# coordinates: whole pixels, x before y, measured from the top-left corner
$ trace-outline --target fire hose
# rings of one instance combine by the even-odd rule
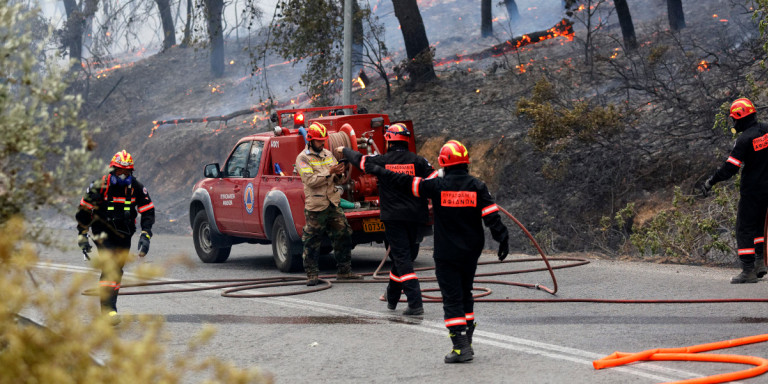
[[[691,361],[722,362],[754,365],[755,367],[746,370],[675,382],[690,384],[696,383],[705,384],[739,380],[758,376],[768,371],[768,359],[752,356],[709,354],[697,353],[748,344],[768,341],[768,334],[730,340],[681,348],[654,349],[636,353],[627,353],[617,352],[593,362],[593,367],[597,370],[645,360],[662,361]],[[319,280],[321,285],[292,292],[264,293],[237,293],[243,291],[293,285],[304,285],[307,280],[303,277],[275,277],[248,279],[212,279],[154,282],[122,285],[122,289],[137,287],[188,284],[207,284],[203,286],[187,288],[125,292],[121,290],[120,295],[139,295],[184,292],[223,289],[222,296],[237,298],[259,298],[294,295],[321,291],[331,288],[333,284],[329,279],[334,275],[322,275]],[[509,217],[524,233],[538,251],[546,267],[542,268],[484,273],[479,273],[475,276],[493,276],[541,271],[547,270],[552,278],[553,289],[543,285],[495,280],[475,280],[476,283],[498,284],[525,287],[544,291],[555,296],[559,286],[553,270],[589,264],[588,260],[580,258],[549,258],[523,224],[504,208],[499,207],[500,211]],[[493,293],[490,289],[482,287],[472,288],[483,292],[474,296],[476,302],[494,302],[563,303],[570,302],[593,303],[636,304],[728,303],[745,302],[768,302],[768,299],[733,298],[729,299],[629,300],[577,298],[565,299],[497,299],[483,298]],[[388,282],[389,277],[378,275],[389,255],[389,248],[375,272],[362,274],[372,276],[372,280],[344,281],[334,281],[338,283],[377,283]],[[520,259],[477,263],[479,265],[534,261],[538,258]],[[441,298],[421,293],[425,302],[442,302]],[[553,267],[549,261],[570,261],[571,263]],[[434,269],[433,267],[415,268],[415,272]],[[436,281],[436,278],[421,278],[422,282]],[[95,290],[88,290],[82,294],[96,295]],[[423,289],[422,292],[430,292],[438,289]]]

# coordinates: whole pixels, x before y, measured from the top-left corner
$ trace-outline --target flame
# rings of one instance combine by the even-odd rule
[[[710,62],[709,64],[706,60],[701,60],[698,64],[697,69],[699,72],[703,72],[709,70],[710,66]]]
[[[610,57],[610,59],[614,59],[618,56],[620,49],[621,48],[615,48],[614,51]]]
[[[355,79],[358,83],[360,87],[360,89],[365,89],[366,87],[364,83],[360,77],[358,75],[357,79]]]
[[[236,62],[233,60],[232,60],[228,63],[231,65],[232,65]]]
[[[209,85],[211,88],[211,94],[217,93],[222,94],[223,94],[222,86],[218,84],[209,84]]]
[[[457,64],[464,62],[471,62],[491,57],[497,57],[511,51],[515,51],[527,45],[558,37],[564,37],[569,41],[573,41],[575,34],[571,23],[564,18],[553,27],[545,31],[543,35],[539,34],[535,40],[526,34],[514,40],[510,40],[492,47],[483,51],[467,55],[456,55],[453,57],[444,59],[435,63],[435,67],[444,65]]]

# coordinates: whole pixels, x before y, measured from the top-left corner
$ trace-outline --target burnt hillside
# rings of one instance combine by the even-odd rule
[[[436,58],[439,81],[410,91],[395,80],[393,98],[386,101],[382,79],[377,79],[365,89],[356,91],[357,102],[372,111],[388,113],[393,118],[414,120],[420,153],[434,163],[438,147],[448,139],[459,139],[470,147],[472,172],[488,182],[499,203],[521,220],[550,251],[624,252],[626,238],[601,229],[601,218],[611,217],[629,202],[637,203],[637,220],[669,206],[674,185],[686,188],[719,164],[733,141],[730,135],[712,128],[721,105],[740,95],[756,96],[750,87],[764,85],[764,71],[756,64],[764,55],[748,10],[709,0],[685,8],[687,27],[678,33],[669,32],[665,14],[639,11],[635,23],[640,48],[630,53],[622,49],[620,28],[612,17],[600,32],[587,33],[578,13],[573,16],[575,38],[558,37],[486,59],[471,61],[440,60],[464,53],[468,45],[476,52],[499,42],[465,35],[441,40]],[[239,136],[271,129],[264,112],[221,123],[164,125],[153,131],[155,120],[219,115],[260,104],[260,96],[252,91],[255,79],[236,66],[249,58],[235,42],[226,45],[233,64],[223,79],[209,78],[206,51],[176,48],[113,71],[91,82],[86,115],[90,123],[102,130],[95,137],[99,157],[105,159],[123,147],[135,155],[138,176],[152,191],[158,208],[158,231],[189,232],[187,206],[193,183],[201,177],[204,163],[222,162]],[[276,64],[267,70],[267,77],[287,81],[298,78],[297,67]],[[521,235],[512,237],[513,248],[526,251],[528,241]],[[663,7],[663,1],[648,0],[646,9]],[[301,102],[301,91],[297,84],[292,91]],[[289,104],[291,96],[280,101]]]

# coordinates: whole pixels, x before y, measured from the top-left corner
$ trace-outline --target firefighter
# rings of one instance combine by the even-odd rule
[[[395,173],[374,164],[366,164],[366,171],[409,190],[414,196],[432,198],[434,214],[434,249],[435,271],[443,300],[444,320],[453,344],[451,352],[444,357],[445,364],[472,361],[474,353],[470,342],[476,326],[473,305],[472,288],[478,260],[484,245],[483,223],[490,229],[493,239],[499,242],[498,259],[503,262],[508,253],[508,232],[500,217],[498,208],[484,183],[468,173],[469,155],[465,146],[456,140],[450,140],[440,150],[438,161],[444,172],[444,176],[426,180],[408,175]]]
[[[145,186],[133,176],[134,161],[131,155],[124,150],[114,154],[110,163],[110,171],[100,179],[91,183],[80,202],[76,216],[78,235],[78,244],[86,256],[91,250],[88,234],[89,228],[93,235],[93,239],[99,250],[99,257],[94,260],[95,266],[101,269],[99,292],[102,312],[109,317],[113,325],[120,322],[116,304],[123,273],[123,268],[129,256],[132,235],[136,232],[136,217],[141,213],[141,232],[138,243],[139,256],[144,257],[149,250],[150,240],[155,219],[154,205]]]
[[[389,247],[389,255],[393,262],[386,291],[387,308],[391,310],[395,309],[403,291],[406,295],[408,306],[402,315],[420,315],[424,313],[419,280],[413,269],[413,263],[419,252],[420,230],[429,220],[428,202],[426,198],[415,196],[390,184],[379,182],[379,188],[381,208],[380,217],[385,225],[385,234]],[[385,134],[387,145],[387,153],[381,156],[365,156],[349,148],[339,146],[335,151],[364,171],[366,163],[373,163],[395,172],[426,178],[434,177],[437,173],[426,159],[409,151],[410,132],[404,124],[397,123],[388,127]]]
[[[714,184],[729,179],[741,169],[740,200],[738,206],[736,226],[736,235],[738,254],[742,270],[739,274],[731,279],[731,284],[754,283],[768,272],[764,261],[765,233],[764,225],[768,208],[768,126],[758,122],[754,105],[749,99],[741,98],[734,101],[730,108],[730,117],[733,123],[732,133],[740,133],[729,156],[722,166],[703,183],[702,192],[706,196]]]
[[[303,229],[302,241],[304,246],[303,257],[304,268],[308,277],[307,286],[318,285],[319,266],[318,268],[319,250],[322,244],[322,236],[326,234],[331,239],[337,266],[337,280],[363,279],[361,275],[354,274],[351,269],[352,231],[340,206],[341,188],[336,186],[343,180],[344,164],[339,164],[330,151],[324,148],[325,143],[328,138],[326,126],[315,121],[308,127],[306,135],[307,147],[298,156],[295,163],[304,186],[306,223]]]

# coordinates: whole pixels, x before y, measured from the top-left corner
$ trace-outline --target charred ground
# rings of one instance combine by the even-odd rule
[[[664,19],[635,20],[640,48],[633,53],[622,50],[619,27],[611,23],[586,46],[584,27],[575,21],[576,40],[557,38],[486,60],[437,66],[439,81],[410,90],[395,80],[392,100],[386,100],[382,80],[376,79],[365,89],[356,91],[357,103],[372,111],[388,113],[391,118],[414,120],[420,154],[435,164],[438,148],[448,139],[458,139],[468,145],[472,159],[471,172],[487,182],[499,203],[526,225],[550,251],[585,251],[624,254],[633,253],[627,242],[633,228],[672,205],[673,188],[680,185],[687,194],[697,179],[716,168],[732,142],[730,134],[712,128],[722,104],[740,95],[761,98],[754,90],[764,84],[764,72],[757,64],[764,54],[758,42],[758,32],[746,9],[707,2],[685,10],[688,26],[679,33],[668,32]],[[150,188],[158,208],[157,231],[190,232],[186,210],[193,183],[201,177],[204,164],[223,161],[239,136],[272,129],[264,112],[223,123],[164,125],[151,134],[155,120],[222,115],[263,102],[252,90],[255,79],[233,63],[224,78],[215,79],[208,75],[208,57],[204,50],[174,48],[90,81],[85,114],[90,124],[102,130],[94,136],[97,157],[104,159],[123,147],[135,155],[138,177]],[[477,37],[459,37],[441,42],[436,57],[451,57],[465,46],[479,44]],[[294,67],[284,64],[267,69],[268,78],[298,79]],[[230,43],[226,60],[241,63],[250,60],[242,45]],[[635,203],[635,210],[626,222],[606,224],[605,218],[612,218],[629,203]],[[513,235],[512,248],[530,252],[526,238]],[[489,47],[499,42],[487,38],[479,43]],[[592,61],[586,62],[584,51],[592,49]],[[521,100],[537,108],[521,109]],[[280,102],[291,103],[288,95]]]

